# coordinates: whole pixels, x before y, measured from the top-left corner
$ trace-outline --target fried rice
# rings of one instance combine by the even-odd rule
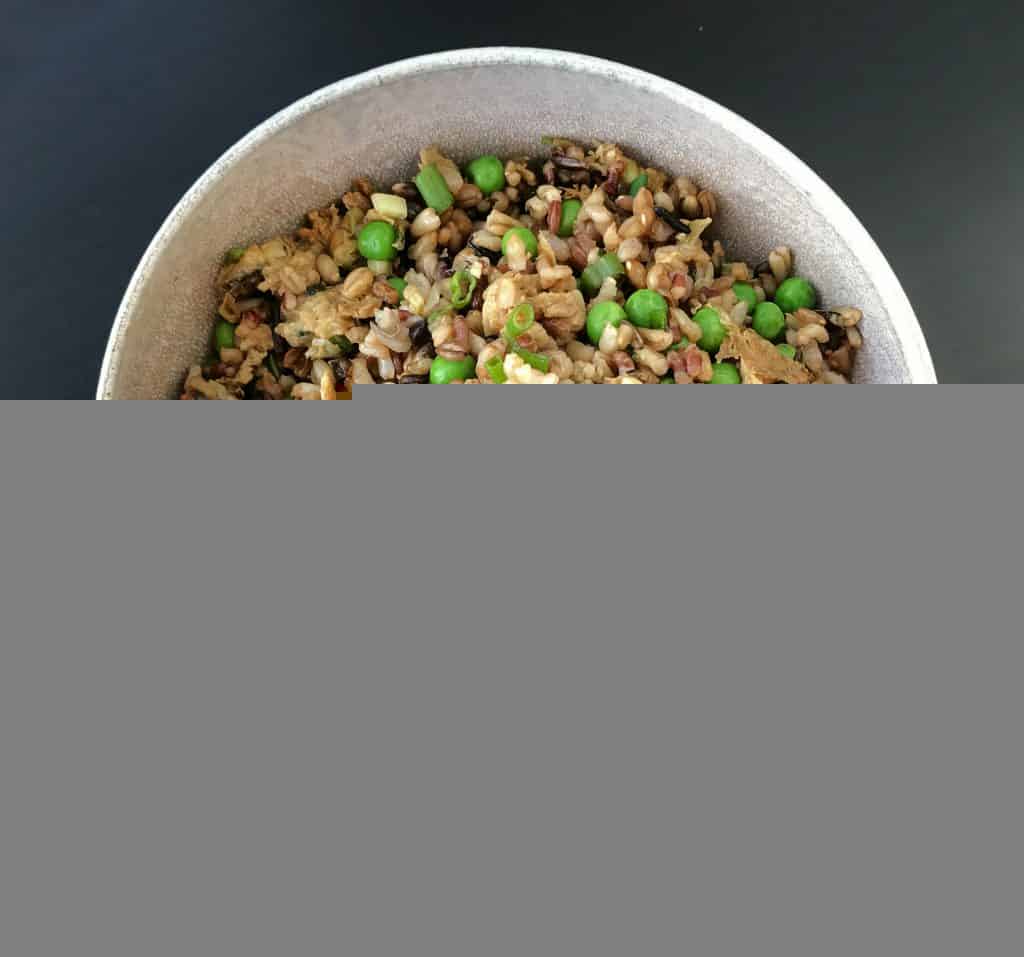
[[[422,150],[414,183],[396,183],[384,191],[362,176],[335,203],[310,211],[297,229],[282,236],[229,250],[217,278],[220,303],[211,356],[185,374],[182,399],[347,399],[356,383],[608,383],[631,384],[848,382],[859,346],[861,311],[853,307],[820,308],[814,286],[794,273],[794,254],[788,246],[776,247],[757,265],[731,259],[713,232],[718,206],[714,193],[689,178],[642,165],[614,144],[600,143],[589,149],[565,139],[549,139],[547,156],[538,159],[481,157],[462,169],[433,145]]]

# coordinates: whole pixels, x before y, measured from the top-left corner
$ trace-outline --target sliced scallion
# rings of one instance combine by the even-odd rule
[[[522,361],[544,374],[548,373],[550,366],[550,360],[545,356],[537,354],[519,346],[513,346],[513,351]]]
[[[499,356],[494,356],[485,363],[485,368],[493,383],[500,384],[507,382],[507,378],[503,368],[503,359]]]
[[[419,173],[414,177],[414,181],[425,203],[439,213],[449,209],[453,204],[453,197],[447,186],[443,177],[434,164],[429,164],[421,169]]]
[[[563,201],[559,226],[558,235],[563,238],[567,238],[572,235],[578,215],[580,211],[582,204],[579,199],[568,199]]]
[[[535,318],[533,306],[525,302],[514,307],[508,315],[504,329],[505,338],[510,342],[514,342],[518,336],[522,335],[533,325]]]
[[[641,188],[647,186],[648,182],[648,177],[646,173],[641,173],[640,175],[633,179],[629,186],[629,192],[630,196],[635,197]]]
[[[214,338],[216,350],[226,349],[235,347],[235,326],[221,318],[216,324],[214,334]]]
[[[452,275],[450,280],[451,304],[455,309],[461,309],[468,305],[471,301],[478,281],[476,276],[465,270],[459,270]]]

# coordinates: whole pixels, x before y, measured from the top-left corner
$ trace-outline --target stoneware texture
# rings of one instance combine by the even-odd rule
[[[490,48],[441,53],[399,62],[338,82],[296,103],[262,124],[217,161],[175,208],[147,250],[129,286],[113,326],[98,387],[99,398],[152,399],[175,397],[187,366],[206,354],[216,309],[214,277],[225,249],[293,227],[305,210],[337,198],[354,176],[364,174],[384,185],[410,177],[420,146],[436,143],[460,162],[484,152],[538,155],[543,134],[617,142],[644,161],[693,178],[716,192],[720,206],[716,235],[744,260],[761,261],[773,246],[783,242],[795,248],[798,272],[814,280],[826,305],[858,304],[864,311],[864,345],[854,377],[859,382],[934,382],[932,361],[912,307],[882,253],[848,208],[810,169],[770,137],[723,107],[669,81],[611,62],[569,53],[523,48]]]

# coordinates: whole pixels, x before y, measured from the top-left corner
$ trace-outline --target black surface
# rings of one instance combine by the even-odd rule
[[[963,4],[951,9],[923,2],[736,2],[713,7],[680,4],[597,7],[507,5],[387,4],[261,0],[145,5],[130,1],[18,3],[0,31],[0,166],[7,182],[0,196],[0,262],[5,280],[4,320],[9,357],[0,397],[92,397],[108,330],[125,285],[150,238],[179,197],[217,156],[266,116],[323,84],[391,60],[441,49],[496,44],[550,46],[616,59],[674,79],[736,110],[793,149],[841,194],[888,255],[924,325],[941,380],[1024,381],[1024,320],[1013,289],[1020,275],[1022,210],[1019,171],[1024,168],[1019,11],[1016,4]]]

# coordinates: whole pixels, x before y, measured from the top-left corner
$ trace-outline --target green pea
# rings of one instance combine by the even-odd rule
[[[608,323],[617,328],[626,317],[626,311],[615,301],[603,301],[592,306],[587,314],[586,327],[588,337],[595,346],[599,344],[600,337]]]
[[[699,347],[712,355],[716,353],[724,340],[726,331],[718,312],[712,307],[703,307],[692,317],[702,330],[702,335],[698,342]]]
[[[668,305],[666,300],[656,291],[649,289],[641,289],[634,292],[626,302],[625,311],[630,321],[637,326],[649,329],[663,330],[667,328]]]
[[[641,188],[644,188],[648,183],[648,177],[646,173],[641,173],[640,175],[633,179],[629,186],[629,195],[635,197]]]
[[[659,381],[660,384],[675,384],[675,379],[671,376],[664,376]]]
[[[246,252],[246,247],[242,246],[234,246],[229,249],[225,256],[225,262],[229,264],[234,264],[240,261]]]
[[[764,338],[773,341],[779,337],[785,328],[785,317],[782,310],[775,303],[763,302],[758,304],[754,311],[752,324],[754,331]]]
[[[215,326],[214,337],[215,345],[217,350],[235,347],[235,326],[226,320],[220,319]]]
[[[776,346],[777,350],[784,356],[789,359],[795,361],[796,357],[796,349],[788,343],[781,343]]]
[[[754,287],[747,283],[743,282],[737,282],[731,287],[738,300],[748,303],[748,313],[752,315],[758,304],[758,299]]]
[[[504,165],[498,157],[493,155],[485,155],[474,160],[467,166],[467,172],[472,182],[486,195],[504,188],[505,184]]]
[[[503,255],[508,255],[508,244],[510,237],[517,236],[522,240],[526,248],[526,251],[529,256],[536,256],[538,251],[538,246],[536,237],[531,230],[524,227],[514,227],[505,233],[502,239],[501,248]]]
[[[784,313],[793,313],[802,308],[812,309],[816,305],[817,297],[815,289],[807,280],[797,277],[787,278],[778,288],[775,297],[775,302]]]
[[[575,223],[583,203],[577,199],[569,199],[563,201],[558,235],[564,239],[572,235]]]
[[[400,297],[402,296],[407,285],[406,281],[399,277],[391,277],[386,280],[388,285],[389,285],[397,291]]]
[[[717,362],[712,364],[712,373],[710,381],[711,384],[738,384],[742,381],[739,372],[733,364]]]
[[[394,244],[397,239],[397,232],[392,224],[382,221],[374,221],[365,225],[358,234],[357,244],[359,253],[368,260],[387,261],[394,259],[397,254]]]
[[[475,376],[476,361],[471,355],[459,360],[453,360],[438,356],[432,360],[429,375],[429,383],[440,384],[446,384],[456,380],[464,380]]]

